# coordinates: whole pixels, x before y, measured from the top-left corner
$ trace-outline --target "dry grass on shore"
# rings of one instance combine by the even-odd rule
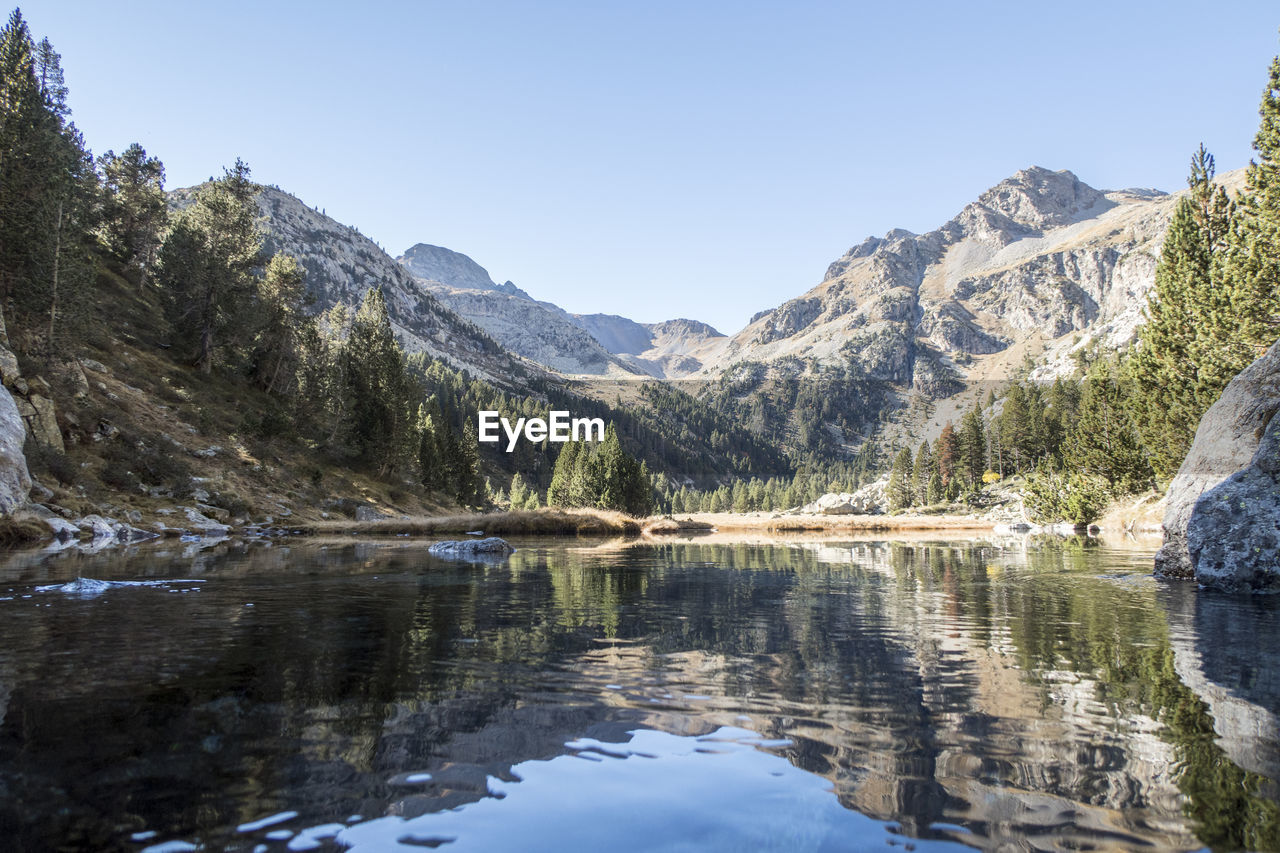
[[[591,509],[544,509],[537,510],[377,519],[372,521],[339,520],[315,522],[293,528],[304,535],[431,536],[480,532],[486,535],[513,535],[652,536],[695,535],[712,531],[750,531],[763,533],[941,531],[989,530],[993,525],[989,520],[968,516],[925,515],[781,516],[770,514],[698,513],[671,517],[639,519],[622,513]]]
[[[774,533],[827,532],[837,533],[919,531],[958,531],[989,530],[995,525],[991,520],[975,516],[914,514],[882,515],[778,515],[770,513],[735,514],[731,513],[696,513],[689,516],[690,521],[705,523],[721,531],[740,530]]]
[[[305,534],[322,535],[393,535],[430,536],[445,534],[457,534],[479,531],[486,535],[637,535],[643,532],[643,521],[621,513],[590,509],[561,510],[557,509],[468,514],[434,517],[388,518],[369,521],[321,521],[295,528]]]

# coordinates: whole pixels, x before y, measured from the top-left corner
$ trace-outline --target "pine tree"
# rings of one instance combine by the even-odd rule
[[[442,491],[448,486],[447,466],[445,455],[449,447],[443,434],[447,428],[443,422],[443,418],[437,401],[433,398],[419,405],[416,424],[417,442],[417,457],[420,481],[428,491]],[[512,494],[515,495],[516,483],[512,483]]]
[[[895,511],[911,506],[913,502],[910,482],[912,465],[912,457],[909,449],[904,447],[896,455],[891,470],[886,493],[889,509]]]
[[[1021,384],[1014,383],[1009,389],[1004,399],[1003,407],[998,420],[999,441],[1002,451],[1008,458],[1001,462],[1007,462],[1010,472],[1020,472],[1025,470],[1031,461],[1027,450],[1031,440],[1031,420],[1026,393]]]
[[[584,443],[571,440],[563,445],[557,457],[547,494],[547,503],[552,506],[569,507],[581,505],[582,495],[575,493],[574,486],[575,472],[579,469],[578,458],[583,451]]]
[[[194,203],[178,214],[160,252],[160,281],[166,296],[166,309],[180,349],[200,372],[210,373],[218,350],[229,347],[242,333],[251,319],[256,288],[255,269],[261,264],[262,236],[259,228],[255,198],[259,188],[249,180],[251,170],[240,160],[219,179],[206,184],[196,192]]]
[[[1232,233],[1225,265],[1225,275],[1231,283],[1230,312],[1239,321],[1238,350],[1226,369],[1238,362],[1243,368],[1280,337],[1280,55],[1271,63],[1259,110],[1261,124],[1252,144],[1258,156],[1248,167],[1245,192],[1239,209],[1238,226]]]
[[[509,493],[509,503],[510,509],[514,510],[523,509],[529,493],[529,491],[521,474],[517,471],[513,476],[510,484]]]
[[[1067,439],[1064,453],[1066,470],[1101,478],[1106,481],[1114,494],[1121,495],[1139,492],[1154,486],[1153,473],[1145,450],[1137,433],[1123,392],[1105,361],[1097,361],[1090,371],[1080,403],[1078,418]]]
[[[928,442],[923,440],[920,445],[913,464],[911,480],[912,504],[928,505],[928,483],[933,470],[932,458]]]
[[[983,473],[986,469],[987,445],[981,412],[976,405],[962,419],[959,439],[960,445],[961,477],[969,487],[975,488],[981,485]]]
[[[946,489],[943,483],[941,473],[935,465],[930,475],[926,492],[926,499],[925,504],[930,505],[940,503],[947,499]]]
[[[1201,417],[1233,375],[1247,363],[1247,350],[1239,339],[1239,319],[1232,308],[1230,288],[1224,277],[1224,258],[1233,229],[1234,207],[1221,187],[1214,184],[1214,160],[1201,145],[1192,160],[1189,194],[1179,201],[1167,231],[1153,291],[1129,371],[1133,381],[1132,408],[1145,445],[1151,450],[1154,469],[1162,479],[1170,479],[1187,453]]]
[[[98,187],[92,159],[69,116],[60,58],[46,40],[35,46],[19,10],[14,10],[0,35],[0,298],[14,306],[13,323],[26,333],[28,352],[42,339],[47,355],[64,349],[89,301],[83,296],[92,283],[92,233],[96,225]]]
[[[294,386],[299,359],[299,335],[310,319],[304,315],[305,293],[302,269],[293,257],[278,253],[270,260],[258,285],[257,327],[249,374],[258,386],[269,393],[284,394]]]
[[[454,488],[454,496],[460,505],[470,508],[477,508],[485,505],[487,498],[486,481],[482,478],[479,466],[478,445],[476,437],[470,429],[463,429],[457,443],[458,450],[452,473]]]
[[[358,458],[386,475],[407,455],[413,434],[410,419],[410,407],[416,394],[406,370],[402,351],[393,333],[381,287],[373,287],[367,291],[360,308],[355,315],[341,353],[350,404],[348,438]],[[460,443],[454,455],[460,460],[455,467],[455,489],[469,497],[476,491],[475,484],[457,482],[467,476],[467,461],[459,458],[467,450]]]
[[[35,287],[42,261],[39,250],[47,223],[42,214],[42,200],[54,179],[48,152],[53,124],[36,76],[35,49],[28,28],[19,10],[15,9],[0,34],[0,298],[13,298]]]
[[[164,189],[164,167],[159,159],[152,157],[138,144],[134,143],[119,156],[108,150],[100,160],[104,188],[102,235],[107,247],[123,264],[137,273],[139,286],[145,286],[160,244],[160,236],[167,222],[167,207]]]
[[[959,483],[957,472],[960,463],[959,456],[959,441],[951,422],[947,422],[935,444],[934,456],[941,481],[947,498],[953,498],[959,491]]]

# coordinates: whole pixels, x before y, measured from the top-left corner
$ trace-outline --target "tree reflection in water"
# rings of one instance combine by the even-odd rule
[[[770,751],[828,782],[840,804],[909,837],[982,847],[1279,848],[1276,710],[1280,679],[1278,602],[1228,599],[1145,578],[1150,553],[1118,551],[1088,540],[911,543],[798,541],[770,544],[530,542],[501,564],[449,563],[406,544],[255,545],[14,559],[0,571],[0,837],[13,849],[137,849],[135,831],[222,847],[255,841],[234,827],[280,811],[301,813],[284,831],[360,817],[411,817],[488,799],[492,779],[511,779],[514,765],[567,755],[566,743],[587,737],[620,744],[640,730],[695,738],[731,725],[789,742]],[[80,600],[33,587],[78,576],[112,579],[199,577],[199,593],[135,586]],[[413,773],[430,773],[429,783],[405,784]]]

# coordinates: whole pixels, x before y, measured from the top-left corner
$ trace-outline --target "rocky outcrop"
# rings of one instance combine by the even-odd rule
[[[558,306],[496,290],[458,288],[423,279],[420,283],[448,308],[478,326],[500,344],[515,353],[564,374],[602,376],[635,377],[636,371],[612,354]]]
[[[23,450],[26,434],[25,424],[13,397],[8,388],[0,386],[0,516],[7,516],[27,503],[32,484]]]
[[[440,283],[454,288],[477,290],[491,290],[529,299],[529,295],[508,281],[501,285],[496,284],[485,269],[467,255],[442,247],[420,243],[410,248],[396,260],[416,278]]]
[[[17,397],[15,403],[29,433],[38,445],[61,453],[65,451],[65,446],[57,418],[57,413],[53,402],[50,398],[32,391],[25,397]]]
[[[1280,342],[1232,380],[1202,419],[1191,448],[1170,487],[1164,525],[1165,542],[1155,557],[1157,575],[1173,578],[1194,578],[1202,584],[1226,590],[1280,591],[1280,422],[1273,417],[1280,408]]]
[[[229,526],[206,516],[197,508],[191,507],[184,510],[187,523],[193,530],[201,535],[218,537],[228,535],[230,531]]]
[[[0,316],[0,517],[7,517],[28,504],[32,483],[23,449],[26,437],[26,424],[10,387],[16,383],[22,382],[17,357],[9,348],[9,341],[3,316]]]
[[[639,372],[661,378],[681,378],[702,369],[704,357],[727,338],[708,324],[699,321],[682,318],[647,324],[643,324],[615,315],[593,314],[589,315],[570,315],[577,324],[589,333],[607,349]]]
[[[798,513],[805,514],[830,515],[862,515],[883,513],[887,506],[887,493],[888,477],[886,476],[875,482],[862,487],[854,493],[826,493],[816,501],[801,508]]]

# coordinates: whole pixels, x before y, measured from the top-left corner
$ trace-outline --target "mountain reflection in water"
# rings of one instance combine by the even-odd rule
[[[261,543],[12,557],[0,570],[0,849],[217,849],[510,849],[954,849],[1280,849],[1280,598],[1227,598],[1148,578],[1151,551],[1099,547],[1095,540],[1015,540],[984,543],[785,542],[756,544],[529,542],[503,563],[471,564],[441,560],[408,543]],[[156,583],[63,586],[79,577]]]

